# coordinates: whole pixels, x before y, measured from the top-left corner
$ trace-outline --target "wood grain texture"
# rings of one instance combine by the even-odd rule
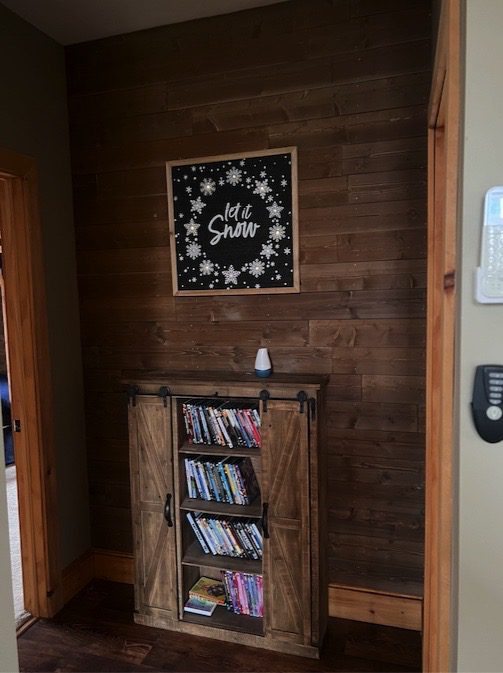
[[[415,583],[395,582],[381,583],[382,589],[372,588],[373,578],[366,577],[363,581],[363,586],[352,586],[352,582],[357,578],[349,572],[345,573],[340,571],[338,575],[338,583],[329,584],[328,599],[328,613],[330,617],[341,617],[345,614],[352,620],[392,626],[421,631],[421,587]],[[104,549],[91,549],[62,571],[65,604],[93,579],[134,585],[134,560],[131,554],[124,554]]]
[[[444,0],[441,8],[429,109],[428,152],[428,277],[427,390],[425,422],[427,443],[426,466],[425,596],[423,657],[425,669],[434,673],[452,668],[456,658],[456,635],[453,625],[453,606],[450,598],[456,584],[454,568],[456,507],[454,503],[456,487],[456,436],[454,428],[455,363],[457,308],[457,283],[445,284],[447,274],[455,279],[458,241],[458,199],[460,191],[459,162],[461,155],[462,84],[463,68],[461,64],[464,7],[459,0]]]
[[[392,595],[343,586],[331,585],[329,594],[330,614],[340,618],[398,627],[418,631],[422,630],[422,602],[420,598],[397,595]]]
[[[6,305],[2,307],[7,347],[12,418],[19,420],[23,432],[15,433],[15,451],[17,470],[20,532],[24,594],[24,606],[34,617],[54,615],[61,606],[63,599],[59,553],[58,507],[55,462],[53,410],[54,403],[51,376],[43,262],[42,229],[39,213],[39,179],[36,160],[7,150],[0,150],[0,221],[2,248],[3,297]]]
[[[196,671],[246,673],[275,672],[296,673],[346,671],[387,672],[420,670],[420,634],[401,629],[338,619],[330,619],[328,642],[319,661],[297,656],[291,651],[285,654],[245,647],[240,644],[222,643],[216,640],[143,627],[132,621],[133,602],[132,587],[110,582],[94,581],[53,620],[40,620],[19,637],[18,644],[21,670],[46,672],[66,670],[95,672],[114,671],[137,673],[144,671],[186,671]]]
[[[264,538],[264,607],[266,618],[266,633],[273,637],[306,644],[311,643],[311,555],[309,478],[309,450],[308,415],[299,413],[298,402],[272,400],[267,406],[267,412],[261,405],[263,455],[262,460],[262,499],[269,507],[268,515],[270,538]]]
[[[333,541],[326,553],[332,579],[351,564],[358,578],[367,574],[384,582],[421,581],[423,486],[421,469],[405,469],[403,461],[423,461],[424,439],[420,407],[424,404],[426,247],[426,110],[430,73],[429,1],[402,3],[391,0],[294,1],[67,48],[77,241],[86,386],[89,451],[96,468],[90,472],[94,543],[131,552],[127,495],[125,402],[120,393],[120,371],[129,368],[241,372],[252,369],[257,347],[268,346],[276,371],[327,373],[330,377],[327,421],[321,429],[330,455],[341,457],[327,472],[331,504],[348,497],[352,516],[330,513],[329,528]],[[298,147],[300,262],[300,295],[173,298],[164,163],[201,156],[272,149],[287,145]],[[393,566],[387,565],[375,543],[375,520],[386,532]],[[379,466],[368,466],[358,459],[364,454],[380,460]],[[345,479],[336,477],[343,464]]]
[[[320,503],[319,454],[317,424],[312,422],[313,412],[301,407],[296,396],[301,389],[313,404],[314,414],[324,415],[323,393],[327,382],[327,376],[276,374],[263,380],[249,374],[233,375],[222,373],[201,375],[197,371],[174,375],[133,371],[125,374],[122,383],[135,386],[136,393],[129,401],[129,430],[133,521],[135,550],[135,621],[140,624],[232,642],[318,658],[326,627],[328,604],[326,593],[327,583],[319,551],[326,548],[325,537],[325,503]],[[260,450],[244,450],[250,455],[262,494],[247,506],[189,499],[183,456],[190,451],[181,404],[187,399],[219,397],[229,399],[257,398],[264,388],[272,398],[260,406],[262,437]],[[200,576],[219,577],[222,569],[256,572],[263,576],[264,596],[264,621],[218,609],[209,624],[207,619],[185,614],[184,607],[188,592]],[[264,541],[262,561],[205,557],[184,515],[187,511],[261,518]],[[203,446],[201,452],[221,456],[221,447]],[[160,385],[166,386],[171,395],[165,401],[159,397]],[[110,468],[110,477],[122,467]],[[241,447],[230,455],[243,455]],[[166,506],[161,506],[167,490]]]
[[[168,526],[165,520],[165,502],[172,504],[174,495],[172,457],[170,448],[171,438],[170,409],[159,397],[138,397],[129,407],[129,417],[131,481],[131,492],[135,553],[135,602],[137,611],[144,611],[146,606],[160,608],[167,617],[176,617],[177,606],[176,593],[173,589],[177,577],[174,528]]]

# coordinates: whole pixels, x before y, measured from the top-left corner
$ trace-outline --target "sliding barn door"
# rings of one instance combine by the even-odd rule
[[[264,513],[264,580],[265,602],[265,631],[267,636],[307,645],[311,643],[311,598],[309,476],[309,427],[308,412],[300,413],[300,406],[298,401],[268,401],[266,412],[262,406],[262,500],[266,509]]]
[[[165,617],[177,617],[176,563],[175,528],[172,524],[173,510],[173,474],[170,411],[170,401],[154,396],[137,396],[134,404],[130,401],[129,416],[132,503],[135,557],[135,609],[148,614],[150,608],[163,610]]]

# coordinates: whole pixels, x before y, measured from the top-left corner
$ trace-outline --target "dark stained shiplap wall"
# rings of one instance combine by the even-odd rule
[[[430,73],[430,14],[427,0],[295,0],[277,5],[73,46],[67,49],[78,264],[85,371],[88,446],[94,546],[131,551],[126,404],[119,382],[122,369],[251,370],[257,346],[268,345],[277,371],[330,373],[327,425],[329,461],[329,557],[331,581],[397,586],[422,580],[423,527],[426,160],[426,110]],[[301,264],[302,291],[299,295],[172,298],[164,161],[174,159],[285,146],[299,147]]]

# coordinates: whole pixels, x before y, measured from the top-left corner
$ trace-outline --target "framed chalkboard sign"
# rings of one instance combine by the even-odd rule
[[[287,293],[300,292],[299,265],[297,183],[297,154],[295,146],[278,149],[167,162],[167,178],[170,238],[174,296],[193,295]]]

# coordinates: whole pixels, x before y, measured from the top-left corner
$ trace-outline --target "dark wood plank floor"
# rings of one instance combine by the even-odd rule
[[[96,580],[80,593],[52,620],[41,619],[19,638],[20,670],[26,672],[45,671],[113,672],[144,671],[212,672],[223,671],[248,672],[419,671],[421,655],[420,635],[416,632],[341,620],[331,619],[326,643],[321,660],[317,661],[294,656],[276,654],[267,651],[135,625],[132,619],[133,605],[132,586]]]

